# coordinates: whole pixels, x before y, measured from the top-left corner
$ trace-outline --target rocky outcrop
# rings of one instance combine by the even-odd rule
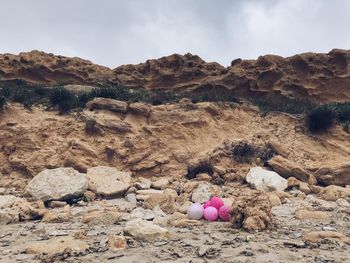
[[[29,183],[26,188],[26,192],[35,199],[38,200],[48,201],[55,200],[68,200],[77,197],[82,196],[87,189],[88,183],[87,179],[85,174],[80,173],[72,168],[58,168],[54,169],[47,169],[41,172],[32,179]]]
[[[121,84],[131,88],[161,89],[181,91],[209,91],[231,93],[237,96],[262,98],[263,97],[275,100],[292,97],[301,100],[307,99],[319,102],[350,101],[350,74],[348,65],[350,60],[350,51],[346,50],[335,49],[327,54],[313,53],[306,53],[284,58],[279,56],[269,55],[262,56],[255,60],[247,60],[237,59],[231,62],[231,66],[225,68],[217,63],[207,63],[198,56],[189,54],[181,55],[176,54],[156,59],[152,59],[136,65],[123,65],[113,70],[79,58],[71,58],[49,54],[40,51],[24,52],[18,55],[6,54],[0,55],[0,80],[21,80],[46,85],[53,85],[72,84],[101,86]]]

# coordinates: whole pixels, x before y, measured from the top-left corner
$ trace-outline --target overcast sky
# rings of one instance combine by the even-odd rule
[[[306,51],[327,52],[334,48],[350,49],[350,0],[0,0],[0,53],[16,53],[35,49],[67,56],[78,56],[113,68],[122,64],[139,63],[151,58],[156,58],[175,53],[184,54],[188,52],[198,55],[208,61],[216,61],[227,66],[234,58],[255,58],[264,54],[275,54],[287,56]]]

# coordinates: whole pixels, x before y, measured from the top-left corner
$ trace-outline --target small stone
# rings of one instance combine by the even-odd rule
[[[325,212],[321,211],[311,211],[305,210],[301,209],[303,210],[297,210],[295,214],[298,219],[303,220],[307,220],[324,221],[328,221],[330,220],[330,216]]]
[[[144,189],[150,189],[151,185],[151,181],[145,178],[141,177],[140,176],[139,180],[140,181],[135,183],[135,187],[139,190]]]
[[[151,187],[155,189],[161,190],[166,188],[169,184],[169,180],[165,178],[162,178],[158,180],[151,183]]]
[[[75,252],[81,252],[87,250],[89,247],[87,243],[85,241],[73,239],[75,238],[68,236],[66,237],[62,237],[56,238],[49,240],[41,241],[33,243],[28,246],[27,247],[25,251],[29,254],[46,254],[51,255],[55,254],[62,253],[67,249]]]
[[[135,238],[135,239],[144,240],[153,240],[163,238],[167,236],[168,234],[168,230],[159,226],[154,224],[153,222],[147,221],[140,219],[137,219],[127,222],[124,228],[124,232],[129,235]]]
[[[199,203],[203,203],[209,200],[213,194],[210,185],[204,183],[200,183],[197,188],[193,191],[192,196],[191,198],[192,202]]]
[[[124,250],[128,247],[126,239],[124,236],[109,236],[108,239],[107,244],[110,249],[115,250]]]

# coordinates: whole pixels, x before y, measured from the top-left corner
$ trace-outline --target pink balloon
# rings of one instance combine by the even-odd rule
[[[230,211],[230,207],[226,205],[223,205],[219,210],[219,216],[221,220],[225,221],[229,221],[230,216],[229,209]]]
[[[204,209],[204,218],[209,221],[213,221],[217,220],[218,216],[218,210],[214,207],[210,206]]]
[[[210,201],[211,205],[212,206],[216,208],[218,211],[224,204],[224,203],[220,197],[215,196],[213,197],[212,197]]]
[[[210,206],[212,206],[210,201],[208,201],[204,203],[203,206],[204,209]]]

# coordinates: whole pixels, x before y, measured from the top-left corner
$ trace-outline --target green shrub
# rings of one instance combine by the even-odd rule
[[[234,160],[239,163],[250,163],[255,159],[259,158],[264,165],[269,159],[271,159],[274,155],[276,153],[269,148],[265,146],[264,147],[260,146],[256,146],[248,143],[247,141],[243,140],[233,146],[231,150],[231,155]]]
[[[197,91],[189,95],[193,103],[202,102],[239,102],[239,101],[236,96],[233,95],[231,91],[219,89],[215,90],[213,87],[212,89],[204,91]]]
[[[332,104],[328,104],[327,107],[328,108],[333,111],[336,115],[337,120],[340,122],[346,122],[350,121],[350,103],[334,103]]]
[[[3,109],[6,103],[6,98],[4,96],[0,96],[0,110],[4,110]]]
[[[314,108],[307,115],[306,123],[308,128],[310,132],[314,133],[318,133],[327,131],[335,122],[336,118],[336,113],[331,108],[326,105],[325,105]]]
[[[61,114],[69,112],[71,110],[77,106],[77,97],[75,94],[68,90],[62,87],[58,87],[54,88],[49,98],[51,105],[58,106],[59,111]]]
[[[250,163],[252,159],[255,155],[256,151],[255,147],[254,147],[247,142],[246,141],[242,141],[238,143],[233,147],[231,152],[233,159],[239,163]]]
[[[167,103],[174,102],[178,101],[180,99],[180,95],[172,92],[170,92],[159,90],[155,90],[157,91],[153,91],[150,96],[149,101],[152,105],[159,105]]]
[[[315,107],[314,104],[309,101],[302,101],[294,99],[284,98],[279,98],[274,100],[272,99],[262,99],[250,98],[252,99],[248,99],[252,104],[257,106],[259,108],[263,115],[265,115],[269,112],[275,111],[279,112],[283,112],[293,114],[301,114],[306,113]]]

